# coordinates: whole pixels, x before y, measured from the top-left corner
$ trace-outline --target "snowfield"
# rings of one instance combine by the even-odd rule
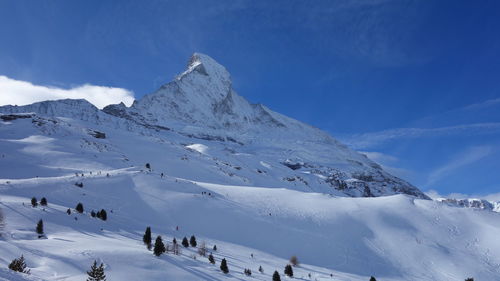
[[[115,105],[101,111],[82,99],[44,102],[22,107],[10,106],[0,108],[0,280],[84,280],[94,260],[104,264],[107,280],[271,280],[276,269],[286,281],[283,271],[291,256],[297,256],[301,264],[293,268],[295,280],[368,280],[373,275],[379,280],[463,280],[469,276],[479,280],[500,280],[500,215],[485,202],[433,201],[412,185],[387,173],[363,155],[349,149],[319,130],[273,112],[261,105],[251,105],[233,91],[226,70],[204,55],[196,54],[185,71],[175,80],[131,106]],[[181,248],[181,254],[166,253],[157,258],[141,241],[147,226],[152,228],[153,242],[159,234],[168,246],[175,237],[179,243],[183,237],[197,236],[198,248]],[[23,254],[31,271],[30,275],[8,271],[8,264]],[[197,252],[203,242],[216,259],[215,266]],[[48,206],[31,207],[31,197],[48,199]],[[44,237],[38,238],[34,227],[41,218],[44,223]],[[107,211],[107,221],[91,217],[90,211]],[[229,273],[223,274],[219,268],[222,257],[228,261]],[[83,204],[84,212],[80,214],[74,210],[78,202]],[[252,276],[243,275],[246,268],[252,271]]]

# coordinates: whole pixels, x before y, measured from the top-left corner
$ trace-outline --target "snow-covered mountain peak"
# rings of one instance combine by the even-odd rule
[[[186,71],[185,71],[177,77],[179,79],[191,72],[195,71],[203,75],[212,76],[221,80],[227,81],[231,81],[230,75],[226,68],[220,64],[215,60],[209,56],[201,53],[194,53],[189,59]]]
[[[225,97],[230,92],[232,84],[229,72],[220,64],[212,58],[207,55],[199,53],[194,53],[190,58],[186,70],[176,77],[176,80],[181,83],[192,84],[205,84],[214,90],[205,92],[203,94],[216,94],[211,97],[219,101]]]
[[[205,147],[203,155],[212,155],[207,160],[206,167],[226,166],[234,168],[237,172],[222,170],[218,182],[253,184],[268,186],[285,186],[297,189],[339,195],[371,197],[403,193],[428,200],[426,195],[410,184],[385,172],[381,167],[364,156],[346,147],[321,130],[273,111],[263,105],[250,103],[233,90],[230,75],[224,67],[208,56],[196,52],[190,59],[186,70],[170,83],[164,85],[158,90],[135,101],[131,107],[127,107],[122,103],[105,107],[102,112],[84,100],[66,100],[38,103],[21,107],[0,107],[0,113],[36,113],[40,118],[65,117],[71,119],[67,124],[85,121],[77,133],[87,138],[90,132],[98,131],[107,136],[111,144],[117,141],[109,132],[114,129],[125,130],[131,135],[137,134],[156,137],[163,142],[174,142],[173,149],[193,151],[192,147]],[[76,125],[72,125],[72,129],[64,128],[59,131],[69,130],[68,135],[75,134]],[[200,176],[199,180],[214,181],[213,177],[205,178]],[[55,131],[61,128],[48,128],[42,132]],[[156,165],[155,159],[143,159]],[[143,146],[151,145],[147,140]],[[126,149],[121,153],[129,154]],[[34,124],[41,123],[34,120]],[[56,122],[58,127],[63,126]],[[131,159],[135,156],[126,156]]]

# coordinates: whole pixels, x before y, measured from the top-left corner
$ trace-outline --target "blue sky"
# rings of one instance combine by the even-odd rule
[[[355,149],[365,152],[392,172],[425,190],[435,190],[441,194],[458,193],[481,195],[500,192],[500,35],[500,1],[407,1],[401,0],[303,1],[24,1],[0,1],[0,75],[38,85],[72,88],[87,84],[122,88],[132,91],[136,98],[153,91],[183,70],[190,55],[196,51],[208,54],[224,65],[231,72],[236,90],[252,102],[260,102],[279,112],[326,130]]]

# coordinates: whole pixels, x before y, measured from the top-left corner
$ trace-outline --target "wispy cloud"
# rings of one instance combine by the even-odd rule
[[[393,163],[398,161],[398,159],[397,157],[386,154],[379,152],[374,152],[362,151],[358,151],[361,153],[366,155],[367,157],[376,162],[384,163]]]
[[[47,100],[54,100],[70,98],[73,99],[85,99],[100,109],[107,105],[123,102],[127,105],[131,105],[134,100],[134,95],[131,91],[121,88],[117,88],[101,86],[96,86],[87,84],[68,89],[61,89],[63,88],[35,85],[26,81],[17,80],[4,76],[0,76],[0,105],[24,105]]]
[[[493,106],[499,105],[500,103],[500,98],[495,98],[497,99],[492,99],[477,103],[466,106],[460,109],[461,110],[475,110],[487,108]]]
[[[444,177],[448,175],[454,171],[462,167],[469,165],[478,161],[493,153],[494,149],[490,146],[476,146],[468,149],[458,155],[445,164],[431,172],[428,178],[427,182],[427,186],[431,185],[437,182]]]
[[[374,152],[360,151],[360,153],[365,154],[368,158],[382,166],[384,170],[394,175],[404,179],[408,179],[414,175],[414,172],[410,170],[398,167],[394,167],[399,160],[397,157],[383,153],[379,152]]]
[[[442,136],[465,135],[473,135],[486,134],[500,132],[500,123],[479,123],[475,124],[472,124],[434,128],[403,128],[393,129],[370,133],[358,134],[342,137],[338,137],[346,144],[355,149],[364,149],[374,147],[396,139]]]

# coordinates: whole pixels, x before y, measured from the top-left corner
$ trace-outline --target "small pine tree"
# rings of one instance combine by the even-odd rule
[[[251,276],[252,273],[250,269],[244,269],[244,274],[247,276]]]
[[[78,213],[83,213],[84,210],[83,205],[82,203],[78,203],[75,209]]]
[[[154,253],[154,255],[159,256],[165,252],[166,250],[164,243],[163,244],[161,236],[158,236],[156,239],[153,251]]]
[[[40,201],[40,205],[45,206],[47,206],[47,199],[44,197],[42,197]]]
[[[284,274],[290,277],[293,277],[293,270],[291,265],[289,264],[287,265],[286,265],[284,270]]]
[[[466,281],[474,281],[474,278],[468,278],[466,279],[464,280]]]
[[[101,209],[99,218],[104,221],[108,220],[107,219],[107,212],[103,209]]]
[[[281,281],[280,274],[279,275],[278,271],[275,271],[273,274],[272,280],[275,281]]]
[[[372,276],[371,275],[370,281],[376,281],[376,278]]]
[[[223,273],[227,274],[229,271],[227,264],[227,262],[225,258],[223,258],[221,262],[220,268]]]
[[[92,215],[90,216],[95,218],[96,216],[96,214],[94,210],[92,210],[90,214]]]
[[[258,272],[259,270],[260,273],[264,273],[264,271],[262,267],[263,266],[259,266]]]
[[[215,244],[213,247],[213,251],[217,251],[217,246]]]
[[[197,246],[197,242],[195,237],[193,234],[190,238],[189,244],[190,242],[191,247],[195,247]]]
[[[177,245],[177,241],[175,237],[174,236],[172,243],[175,245]]]
[[[184,237],[182,241],[182,245],[187,248],[188,246],[189,248],[189,243],[186,237]]]
[[[152,248],[151,247],[152,238],[151,235],[151,228],[148,226],[145,231],[144,235],[143,236],[143,241],[146,246],[147,244],[148,249]]]
[[[208,259],[211,264],[215,264],[215,260],[212,254],[209,254]]]
[[[38,205],[38,203],[36,197],[32,197],[31,202],[32,207],[37,207]]]
[[[12,260],[8,267],[9,267],[9,269],[14,271],[29,274],[30,272],[29,268],[28,270],[23,255],[19,258],[15,258],[17,259]]]
[[[150,163],[146,163],[145,166],[147,169],[151,170],[151,167]]]
[[[88,275],[87,281],[106,281],[106,276],[105,276],[103,263],[102,262],[98,268],[97,263],[97,262],[96,259],[91,267],[90,271],[87,271],[87,275]]]
[[[43,235],[44,232],[43,227],[43,223],[42,219],[40,219],[37,224],[36,229],[37,234],[42,235]]]

